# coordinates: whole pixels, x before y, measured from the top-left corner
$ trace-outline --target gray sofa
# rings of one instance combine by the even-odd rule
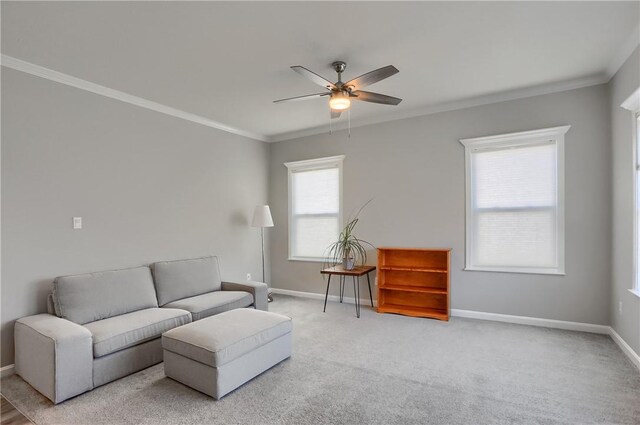
[[[15,370],[21,377],[53,402],[57,403],[162,361],[161,333],[179,326],[232,309],[251,307],[267,311],[267,285],[260,282],[222,282],[217,257],[206,257],[196,259],[162,262],[135,268],[61,277],[54,279],[53,291],[48,298],[48,313],[21,318],[15,323]]]

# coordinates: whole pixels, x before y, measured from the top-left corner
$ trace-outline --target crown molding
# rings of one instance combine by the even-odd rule
[[[498,103],[571,90],[608,83],[610,77],[603,73],[587,77],[554,83],[496,93],[414,109],[398,112],[394,112],[381,116],[369,117],[351,121],[351,129],[369,125],[445,112]],[[328,132],[328,125],[291,132],[278,134],[268,137],[270,142],[277,142],[301,138]],[[333,126],[333,132],[347,129],[347,123],[343,121]]]
[[[220,130],[222,131],[265,142],[269,140],[263,135],[254,133],[234,127],[188,112],[120,91],[113,89],[38,65],[8,55],[2,54],[0,63],[2,66],[73,87],[127,103],[164,114]]]
[[[69,75],[7,55],[1,54],[0,65],[9,68],[117,100],[168,115],[248,138],[265,142],[278,142],[326,133],[328,129],[327,125],[271,135],[258,134],[227,125],[217,121],[120,91]],[[577,79],[496,93],[429,106],[358,119],[351,122],[352,128],[451,111],[570,90],[607,83],[633,52],[638,44],[637,35],[640,26],[637,26],[632,35],[605,73]],[[347,130],[347,123],[343,121],[333,126],[333,131]]]

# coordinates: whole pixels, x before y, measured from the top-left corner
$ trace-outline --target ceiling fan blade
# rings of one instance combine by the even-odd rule
[[[291,69],[310,80],[316,84],[328,89],[336,89],[336,85],[315,73],[301,66],[291,66]]]
[[[317,98],[329,95],[332,94],[329,92],[325,92],[323,93],[319,93],[307,95],[300,96],[289,98],[281,99],[273,101],[273,103],[277,103],[291,101],[297,101],[311,99]]]
[[[351,93],[356,96],[352,97],[357,100],[375,103],[391,105],[398,105],[403,99],[398,98],[377,93],[370,92],[364,91],[356,91]]]
[[[341,111],[331,110],[330,109],[331,115],[331,119],[339,118],[341,115]]]
[[[399,72],[399,70],[392,65],[390,65],[380,68],[362,75],[349,81],[344,84],[346,86],[351,86],[353,90],[358,90],[372,84],[387,78]]]

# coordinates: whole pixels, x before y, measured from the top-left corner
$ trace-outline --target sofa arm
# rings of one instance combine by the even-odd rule
[[[87,328],[67,320],[48,314],[41,314],[22,318],[15,322],[15,367],[16,373],[32,386],[56,404],[93,388],[93,363],[92,334]]]
[[[222,291],[242,291],[249,292],[253,295],[255,308],[261,310],[268,311],[268,287],[265,283],[254,281],[248,281],[244,282],[222,282]]]

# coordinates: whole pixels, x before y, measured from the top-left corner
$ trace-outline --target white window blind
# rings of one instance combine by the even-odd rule
[[[473,270],[506,271],[540,273],[564,273],[564,260],[562,178],[563,136],[568,127],[551,129],[474,139],[466,139],[462,141],[466,148],[467,198],[467,230],[466,269]]]
[[[286,163],[289,174],[289,258],[301,260],[321,260],[325,257],[328,246],[336,240],[341,226],[341,177],[343,156],[338,157],[324,158],[312,160]]]

